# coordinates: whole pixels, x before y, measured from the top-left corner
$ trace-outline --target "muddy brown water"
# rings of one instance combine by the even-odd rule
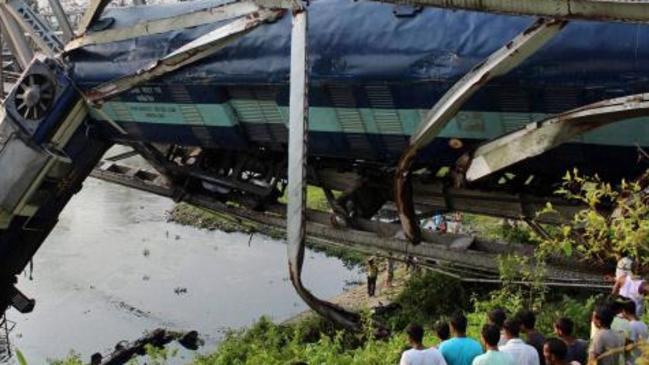
[[[201,230],[167,222],[165,213],[173,208],[173,202],[168,199],[95,180],[89,179],[82,190],[65,209],[57,226],[34,259],[33,281],[23,275],[19,281],[19,287],[38,301],[33,313],[24,316],[10,309],[7,317],[17,323],[11,337],[14,345],[24,353],[30,364],[45,364],[47,359],[61,359],[74,349],[86,362],[92,353],[99,351],[106,353],[120,340],[135,340],[145,331],[160,327],[182,330],[197,330],[206,342],[200,353],[211,352],[228,329],[245,327],[264,314],[279,322],[305,310],[306,306],[295,293],[288,278],[285,243],[258,235],[251,237],[245,234]],[[347,269],[338,259],[327,257],[320,253],[308,252],[304,270],[305,284],[321,297],[332,297],[342,292],[346,284],[361,279],[360,271]],[[193,353],[182,352],[174,363],[186,363]]]

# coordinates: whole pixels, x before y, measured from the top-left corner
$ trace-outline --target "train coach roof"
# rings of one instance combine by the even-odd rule
[[[383,82],[425,81],[454,82],[495,50],[504,45],[533,22],[534,18],[429,8],[408,17],[399,17],[394,14],[395,5],[368,1],[338,0],[315,0],[309,7],[309,51],[311,80],[315,83],[358,81]],[[574,21],[524,64],[506,76],[518,80],[553,77],[569,83],[588,85],[591,77],[598,82],[607,77],[619,79],[621,74],[629,80],[644,78],[649,74],[649,27],[631,24]],[[290,42],[290,16],[285,16],[275,22],[263,25],[204,60],[162,78],[159,82],[177,82],[179,77],[184,83],[238,84],[243,83],[286,83],[288,79]],[[136,72],[168,54],[174,50],[221,25],[207,24],[190,28],[110,43],[88,46],[69,52],[72,65],[71,77],[82,85],[90,86]],[[127,27],[142,21],[170,17],[220,4],[222,0],[205,0],[164,5],[109,9],[103,17],[115,18],[114,28]]]

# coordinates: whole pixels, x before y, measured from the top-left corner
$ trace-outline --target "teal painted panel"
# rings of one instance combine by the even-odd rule
[[[364,123],[366,133],[373,134],[380,134],[380,130],[376,124],[376,121],[372,112],[371,108],[359,108],[359,112]]]
[[[197,107],[203,118],[205,125],[210,126],[217,126],[221,127],[234,126],[238,124],[236,116],[230,106],[226,104],[197,104]]]
[[[420,124],[422,119],[421,117],[422,113],[418,110],[414,110],[402,109],[397,111],[403,127],[403,131],[408,135],[414,134]]]
[[[492,139],[505,134],[509,129],[522,127],[531,121],[540,120],[547,116],[540,114],[518,113],[476,112],[471,111],[459,113],[442,131],[439,136],[449,138]],[[128,122],[172,124],[191,124],[182,114],[180,104],[168,103],[151,103],[107,102],[102,108],[102,112],[114,120]],[[637,118],[621,122],[592,131],[574,140],[579,142],[606,145],[639,146],[649,146],[649,118]],[[205,126],[227,127],[237,125],[237,117],[229,104],[195,104],[194,106],[202,118]],[[331,107],[311,107],[309,129],[313,131],[339,133],[343,132],[336,109]],[[369,108],[362,108],[352,112],[361,115],[362,125],[351,128],[347,127],[346,132],[380,134],[381,129],[374,117],[376,110]],[[410,136],[416,131],[428,110],[403,110],[392,110],[396,113],[401,121],[405,133]],[[277,107],[283,123],[288,123],[289,107]],[[103,114],[91,109],[90,114],[95,120],[104,120]],[[382,110],[383,114],[388,110]]]
[[[649,118],[636,118],[623,121],[597,129],[583,135],[583,142],[587,143],[607,145],[622,145],[633,146],[638,145],[646,147],[649,146]]]
[[[153,123],[162,124],[193,124],[186,120],[181,110],[181,104],[167,103],[144,103],[122,102],[107,102],[101,109],[112,119],[124,122]],[[195,109],[200,115],[205,125],[210,126],[232,126],[236,124],[236,117],[228,107],[227,105],[215,104],[194,104]],[[90,113],[95,118],[100,120],[104,119],[96,110]],[[120,114],[116,109],[125,111]]]

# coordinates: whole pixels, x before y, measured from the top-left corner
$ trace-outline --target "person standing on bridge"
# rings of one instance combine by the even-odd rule
[[[374,257],[369,257],[367,264],[367,288],[369,297],[374,297],[376,289],[376,283],[378,275],[378,268],[375,261]]]
[[[644,313],[644,298],[649,292],[649,285],[645,280],[633,274],[633,262],[629,257],[624,257],[618,261],[615,275],[616,275],[614,285],[612,289],[612,294],[621,296],[634,301],[636,305],[636,316],[641,318]]]

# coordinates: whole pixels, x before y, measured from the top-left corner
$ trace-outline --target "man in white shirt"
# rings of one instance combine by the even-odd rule
[[[416,324],[412,324],[407,328],[407,332],[410,344],[412,348],[403,352],[400,362],[400,365],[448,365],[441,354],[436,348],[425,348],[423,345],[423,341],[424,331],[421,325]]]
[[[615,281],[612,291],[612,295],[618,295],[633,300],[636,304],[636,316],[641,317],[644,313],[644,297],[649,294],[649,286],[647,282],[633,273],[633,261],[625,256],[617,262]]]
[[[521,339],[520,340],[519,335],[521,324],[518,319],[507,319],[504,324],[505,339],[507,340],[506,344],[499,347],[499,350],[510,355],[511,357],[517,365],[539,365],[540,361],[538,353],[534,347],[527,344]]]

